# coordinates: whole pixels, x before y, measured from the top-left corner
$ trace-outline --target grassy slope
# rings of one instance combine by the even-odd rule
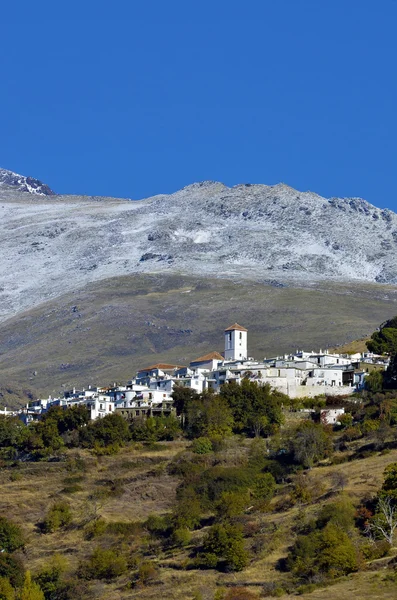
[[[379,285],[329,284],[313,289],[286,287],[282,288],[244,281],[238,282],[219,279],[204,279],[182,276],[152,276],[118,277],[90,286],[49,302],[0,324],[0,382],[14,381],[20,386],[34,387],[42,393],[59,393],[63,386],[98,384],[127,380],[135,374],[136,369],[161,360],[185,364],[196,357],[214,349],[223,351],[223,330],[233,322],[238,321],[249,329],[249,353],[257,358],[282,353],[303,347],[309,349],[337,345],[368,335],[383,321],[397,313],[395,288]]]
[[[97,545],[108,547],[116,540],[107,537],[87,541],[81,528],[76,527],[85,517],[91,504],[87,497],[106,486],[106,482],[118,480],[122,483],[121,495],[109,498],[99,507],[99,514],[109,521],[144,520],[150,513],[163,513],[172,509],[178,480],[166,474],[165,467],[168,461],[186,446],[184,442],[163,443],[163,451],[155,452],[132,447],[126,448],[117,456],[95,458],[87,452],[78,451],[85,460],[88,468],[83,474],[82,491],[69,495],[62,493],[65,477],[70,476],[65,463],[52,463],[20,464],[18,469],[1,469],[0,474],[0,513],[23,523],[28,541],[23,561],[36,573],[56,551],[66,557],[71,571],[75,570],[80,560],[86,558]],[[222,574],[212,570],[204,571],[175,569],[175,564],[183,564],[190,550],[175,550],[158,555],[157,561],[161,565],[159,579],[162,584],[131,590],[127,585],[131,577],[126,575],[111,583],[90,582],[93,598],[105,600],[136,598],[147,600],[161,597],[168,600],[185,600],[191,598],[197,590],[202,590],[204,598],[212,600],[215,590],[230,583],[248,583],[280,580],[281,575],[275,568],[278,559],[285,556],[294,536],[291,528],[299,510],[297,506],[282,512],[258,513],[248,518],[250,522],[258,524],[265,530],[268,523],[277,523],[277,532],[269,537],[269,547],[240,574]],[[341,465],[314,468],[309,475],[313,486],[319,495],[316,506],[306,508],[311,511],[334,496],[331,479],[333,471],[343,471],[348,477],[346,490],[356,502],[368,495],[372,496],[381,484],[383,471],[386,465],[397,460],[397,448],[386,455],[375,455],[365,459]],[[395,597],[395,584],[386,581],[387,572],[377,573],[365,571],[346,578],[330,588],[318,590],[302,598],[318,599],[330,597],[344,599],[348,593],[358,600],[370,597],[385,600]],[[73,507],[74,526],[65,531],[42,535],[36,526],[43,518],[49,505],[58,497],[69,498]],[[134,537],[130,536],[124,543],[125,549],[134,547]],[[228,455],[234,460],[240,459],[232,452]],[[250,588],[259,594],[261,587]],[[20,478],[15,482],[15,472]],[[281,498],[276,498],[274,504]]]

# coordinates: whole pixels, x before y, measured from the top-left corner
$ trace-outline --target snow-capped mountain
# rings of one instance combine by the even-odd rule
[[[47,185],[36,179],[31,177],[26,177],[8,170],[2,169],[0,167],[0,188],[5,187],[11,188],[17,191],[30,193],[40,195],[56,195]]]
[[[374,282],[397,284],[397,216],[393,211],[380,209],[359,198],[327,199],[311,192],[300,192],[282,183],[274,186],[241,184],[231,188],[216,182],[203,182],[190,185],[172,195],[161,195],[138,201],[94,197],[42,195],[27,203],[25,194],[0,190],[0,235],[2,250],[0,257],[0,318],[6,318],[18,312],[91,282],[134,273],[175,273],[215,278],[242,279],[302,286],[323,280]]]

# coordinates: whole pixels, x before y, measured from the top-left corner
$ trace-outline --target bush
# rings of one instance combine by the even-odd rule
[[[79,430],[81,443],[87,447],[98,449],[108,447],[115,449],[122,445],[131,438],[128,423],[119,414],[113,413],[107,415],[103,418],[92,421],[85,427]]]
[[[174,530],[172,534],[171,539],[173,545],[178,547],[182,547],[186,546],[190,543],[191,539],[191,534],[188,528],[179,528]]]
[[[172,525],[171,516],[169,515],[162,516],[154,514],[149,516],[145,524],[146,529],[153,535],[157,536],[161,536],[168,537],[171,533],[172,529]]]
[[[253,498],[266,502],[270,501],[274,495],[276,488],[276,483],[274,478],[271,473],[264,473],[256,476],[252,490]]]
[[[86,561],[81,563],[78,569],[78,576],[83,579],[100,579],[111,580],[125,573],[127,569],[127,561],[122,555],[111,549],[106,550],[98,547],[92,554],[90,558]]]
[[[9,520],[5,517],[0,517],[0,549],[7,552],[13,552],[18,549],[24,546],[24,537],[21,528],[16,524]]]
[[[200,437],[196,439],[195,439],[192,444],[192,451],[197,454],[207,454],[212,452],[213,448],[212,443],[210,439],[206,437]]]
[[[156,442],[157,441],[172,441],[181,435],[180,421],[175,416],[171,415],[166,417],[162,416],[156,417],[150,417],[146,419],[135,419],[130,426],[131,430],[132,439],[136,441]]]
[[[20,596],[20,600],[45,600],[44,595],[40,587],[36,582],[32,581],[30,572],[27,570],[25,577],[24,585],[21,592]]]
[[[203,508],[207,508],[212,509],[219,500],[224,492],[232,492],[248,490],[252,485],[254,481],[254,473],[250,470],[246,468],[232,467],[225,467],[217,466],[206,470],[200,476],[194,486],[194,490],[200,499]]]
[[[369,541],[362,545],[360,549],[363,555],[366,560],[373,560],[381,558],[388,555],[391,546],[387,540],[379,540],[374,542]]]
[[[207,563],[206,566],[213,565],[214,561],[213,556],[217,558],[217,567],[227,571],[240,571],[248,564],[248,555],[244,548],[243,538],[240,529],[230,524],[215,524],[209,531],[203,541],[203,547],[204,557],[202,554],[202,559]]]
[[[84,531],[84,535],[86,540],[91,540],[102,535],[106,532],[107,527],[107,523],[101,518],[97,518],[92,521],[85,526]]]
[[[4,552],[5,553],[0,553],[0,577],[8,579],[13,587],[18,588],[23,585],[24,577],[24,567],[21,559]]]
[[[42,529],[44,533],[50,533],[55,531],[63,527],[67,527],[72,521],[72,512],[69,503],[65,501],[58,501],[49,509],[42,525]]]
[[[221,496],[216,505],[216,509],[218,514],[218,517],[222,519],[230,519],[239,515],[246,509],[249,504],[250,497],[248,491],[236,491],[232,492],[223,492]]]
[[[62,585],[61,580],[67,567],[67,563],[63,557],[59,555],[54,555],[49,564],[40,571],[34,579],[36,583],[40,586],[46,600],[54,600],[59,598],[63,600],[63,596],[59,593]]]
[[[199,525],[202,511],[199,497],[192,488],[188,487],[180,491],[178,495],[178,500],[173,512],[173,516],[174,526],[177,528],[181,528],[194,529]]]
[[[158,575],[158,567],[152,561],[147,561],[142,563],[139,567],[133,583],[136,585],[140,585],[144,586],[149,584],[155,581]]]
[[[353,543],[347,534],[333,523],[329,522],[321,531],[317,530],[307,535],[299,535],[286,561],[287,568],[292,571],[294,575],[300,579],[309,580],[322,573],[331,579],[354,572],[358,569],[357,553]]]
[[[8,578],[0,577],[0,600],[15,600],[15,591],[12,586]]]

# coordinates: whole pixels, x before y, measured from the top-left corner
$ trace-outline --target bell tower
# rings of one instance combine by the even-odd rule
[[[246,360],[248,356],[247,343],[247,329],[236,323],[225,330],[225,349],[224,354],[225,360]]]

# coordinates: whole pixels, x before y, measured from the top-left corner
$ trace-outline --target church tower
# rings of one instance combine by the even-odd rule
[[[225,330],[225,349],[224,354],[225,360],[246,360],[248,356],[247,343],[247,329],[236,323]]]

